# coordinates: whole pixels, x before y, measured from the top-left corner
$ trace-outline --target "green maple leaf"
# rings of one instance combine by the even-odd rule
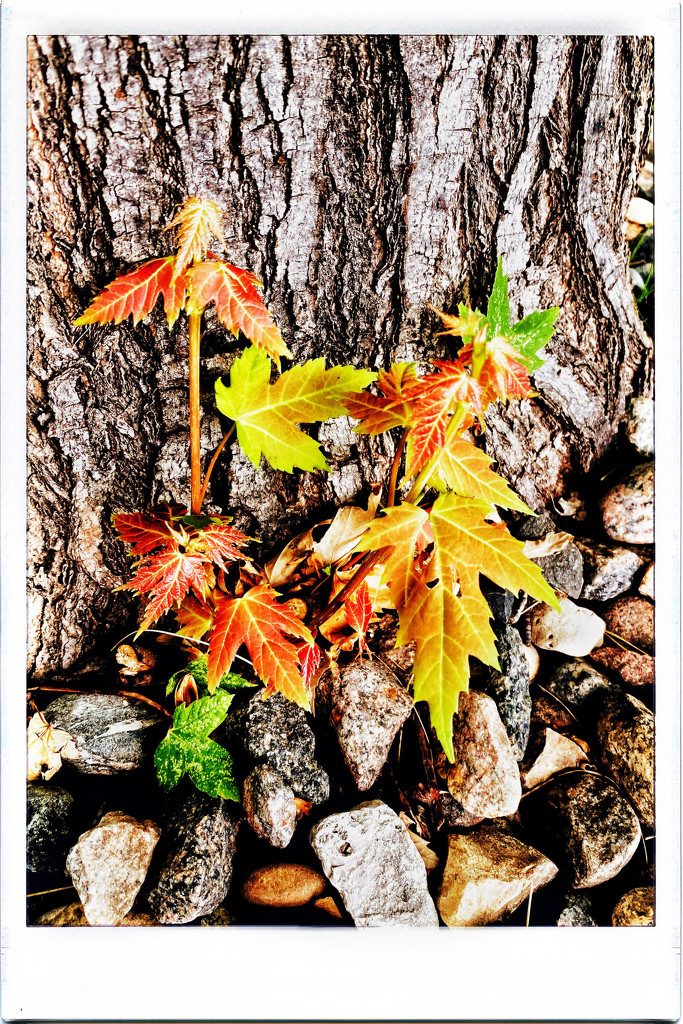
[[[502,256],[499,260],[492,290],[487,309],[487,317],[491,326],[489,333],[490,338],[508,334],[510,326],[510,315],[508,293],[508,279],[503,270]]]
[[[554,325],[560,311],[557,306],[541,312],[533,312],[510,328],[508,337],[524,357],[529,372],[533,372],[543,364],[544,360],[540,359],[537,353],[551,338],[554,330]]]
[[[167,791],[173,788],[187,772],[197,788],[210,795],[238,801],[240,797],[239,789],[232,772],[232,759],[228,751],[208,737],[223,721],[233,696],[220,688],[211,696],[203,697],[187,706],[181,705],[176,708],[172,727],[155,752],[154,761],[158,779],[162,787]]]
[[[252,463],[258,467],[262,454],[274,469],[292,472],[295,467],[311,471],[317,469],[330,470],[317,442],[300,430],[296,424],[320,422],[347,413],[342,399],[351,393],[359,392],[376,378],[376,374],[349,366],[325,368],[324,359],[314,359],[286,371],[270,384],[271,363],[266,354],[252,345],[233,364],[230,371],[230,385],[226,387],[220,380],[215,383],[216,399],[219,410],[236,423],[238,440],[243,450]]]
[[[181,679],[187,674],[192,675],[200,693],[208,694],[208,682],[207,678],[208,670],[207,654],[202,654],[185,668],[178,671],[172,675],[166,689],[167,696],[174,691]],[[227,672],[219,680],[218,687],[232,693],[244,688],[254,687],[258,684],[247,680],[237,673]]]

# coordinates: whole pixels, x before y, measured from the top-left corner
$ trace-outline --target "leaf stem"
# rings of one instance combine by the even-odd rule
[[[217,461],[225,445],[236,429],[234,423],[224,436],[218,446],[207,469],[206,473],[199,497],[199,507],[201,508],[205,497],[211,475]]]
[[[371,571],[380,559],[382,550],[369,553],[361,563],[357,570],[327,607],[323,609],[314,616],[309,624],[310,627],[318,626],[329,619],[344,603]]]
[[[401,460],[405,447],[409,430],[405,428],[402,433],[400,440],[397,447],[392,466],[387,501],[387,507],[393,506],[395,502],[396,488],[399,469]]]
[[[191,511],[193,515],[200,515],[202,502],[201,491],[200,432],[200,393],[199,382],[200,360],[200,333],[201,313],[190,313],[189,318],[189,354],[190,432],[191,501]]]

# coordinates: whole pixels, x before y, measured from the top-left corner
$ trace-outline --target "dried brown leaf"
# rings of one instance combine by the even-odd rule
[[[401,811],[399,816],[406,828],[411,839],[415,845],[422,858],[428,873],[439,865],[439,859],[426,841],[414,831],[415,824],[409,816],[405,812]]]
[[[31,719],[28,726],[28,758],[27,775],[28,781],[33,781],[41,777],[47,781],[60,769],[63,756],[75,759],[79,756],[72,737],[68,732],[53,728],[46,720],[41,712],[37,712]]]

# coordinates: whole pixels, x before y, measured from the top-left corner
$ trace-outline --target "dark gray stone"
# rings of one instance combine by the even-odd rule
[[[156,919],[162,924],[184,924],[209,914],[221,904],[227,895],[232,877],[232,865],[239,823],[238,810],[230,802],[209,796],[196,790],[185,789],[184,794],[163,821],[163,830],[158,852],[159,860],[146,898]]]
[[[558,529],[557,525],[550,515],[544,513],[535,517],[529,516],[525,516],[511,528],[515,537],[522,540],[537,540],[557,531]]]
[[[621,481],[609,490],[600,503],[604,529],[608,536],[614,540],[632,544],[652,544],[654,540],[654,473],[652,460],[638,465]]]
[[[597,923],[592,914],[592,906],[589,900],[583,895],[569,895],[565,898],[564,907],[557,918],[557,926],[562,927],[597,927]]]
[[[45,709],[44,716],[51,725],[70,734],[74,740],[77,756],[70,759],[62,749],[62,757],[79,771],[88,774],[114,775],[139,768],[151,756],[168,726],[169,721],[145,703],[115,695],[93,694],[69,694],[58,698]]]
[[[498,589],[492,589],[484,591],[487,602],[491,610],[491,614],[496,621],[502,624],[509,622],[512,617],[516,603],[515,595],[506,590]]]
[[[413,709],[413,701],[395,674],[379,662],[355,661],[343,667],[339,672],[327,671],[318,682],[316,690],[316,715],[324,715],[336,734],[344,760],[359,790],[368,790],[377,779],[385,763],[396,734]]]
[[[597,720],[596,728],[599,746],[600,763],[606,771],[624,791],[635,808],[643,824],[652,829],[654,823],[654,713],[634,696],[626,693],[618,697],[608,697],[604,699]]]
[[[622,688],[592,666],[579,659],[572,659],[561,664],[556,668],[545,683],[547,689],[565,703],[578,707],[582,707],[596,700],[600,694],[609,693],[618,694],[622,692]]]
[[[67,853],[77,836],[76,807],[74,799],[68,791],[60,786],[36,782],[28,784],[27,801],[27,854],[29,871],[54,873],[63,878],[66,872],[65,865]]]
[[[329,798],[329,776],[314,759],[315,737],[304,710],[277,692],[264,699],[258,692],[244,705],[230,710],[224,725],[228,739],[241,745],[247,756],[257,763],[267,763],[283,775],[296,795],[314,804],[320,804]]]
[[[552,554],[532,559],[541,569],[547,582],[555,589],[560,591],[572,598],[578,598],[581,594],[584,582],[584,563],[582,554],[578,547],[570,542],[560,550]]]
[[[529,689],[529,665],[518,630],[511,626],[494,626],[500,667],[500,671],[492,670],[487,681],[483,685],[484,692],[494,700],[506,731],[516,760],[522,761],[528,743],[531,712],[531,699]]]
[[[630,588],[636,575],[646,563],[646,559],[631,549],[616,545],[612,546],[585,539],[576,539],[575,544],[582,554],[584,562],[584,585],[580,596],[585,600],[607,601],[625,592]]]
[[[540,788],[520,804],[521,818],[530,840],[551,858],[569,876],[572,886],[580,889],[596,886],[618,874],[634,855],[641,839],[641,834],[637,816],[630,805],[609,780],[588,771],[577,771],[562,776]]]
[[[296,827],[296,800],[294,792],[280,772],[265,763],[254,767],[245,780],[243,794],[243,805],[248,822],[256,833],[277,848],[285,848],[290,842]]]

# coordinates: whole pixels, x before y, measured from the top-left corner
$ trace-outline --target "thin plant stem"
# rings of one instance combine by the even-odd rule
[[[123,691],[118,691],[118,695],[142,701],[160,711],[168,717],[173,717],[164,707],[149,698],[133,692]]]
[[[60,892],[66,891],[76,888],[72,885],[27,894],[27,898],[31,898],[44,895]]]
[[[199,497],[199,507],[202,507],[212,472],[219,457],[225,445],[235,431],[235,423],[224,436],[218,446],[212,458],[207,470]]]
[[[362,562],[355,573],[339,592],[329,605],[314,616],[309,625],[313,627],[318,626],[329,619],[343,604],[352,592],[353,593],[380,560],[381,551],[369,553]]]
[[[189,317],[189,353],[190,441],[191,493],[191,511],[193,515],[199,515],[201,510],[201,473],[200,450],[200,391],[199,382],[200,360],[200,333],[201,313],[191,313]]]
[[[395,503],[396,489],[399,469],[408,434],[408,428],[404,429],[395,453],[391,471],[387,502],[387,507],[392,507]]]

